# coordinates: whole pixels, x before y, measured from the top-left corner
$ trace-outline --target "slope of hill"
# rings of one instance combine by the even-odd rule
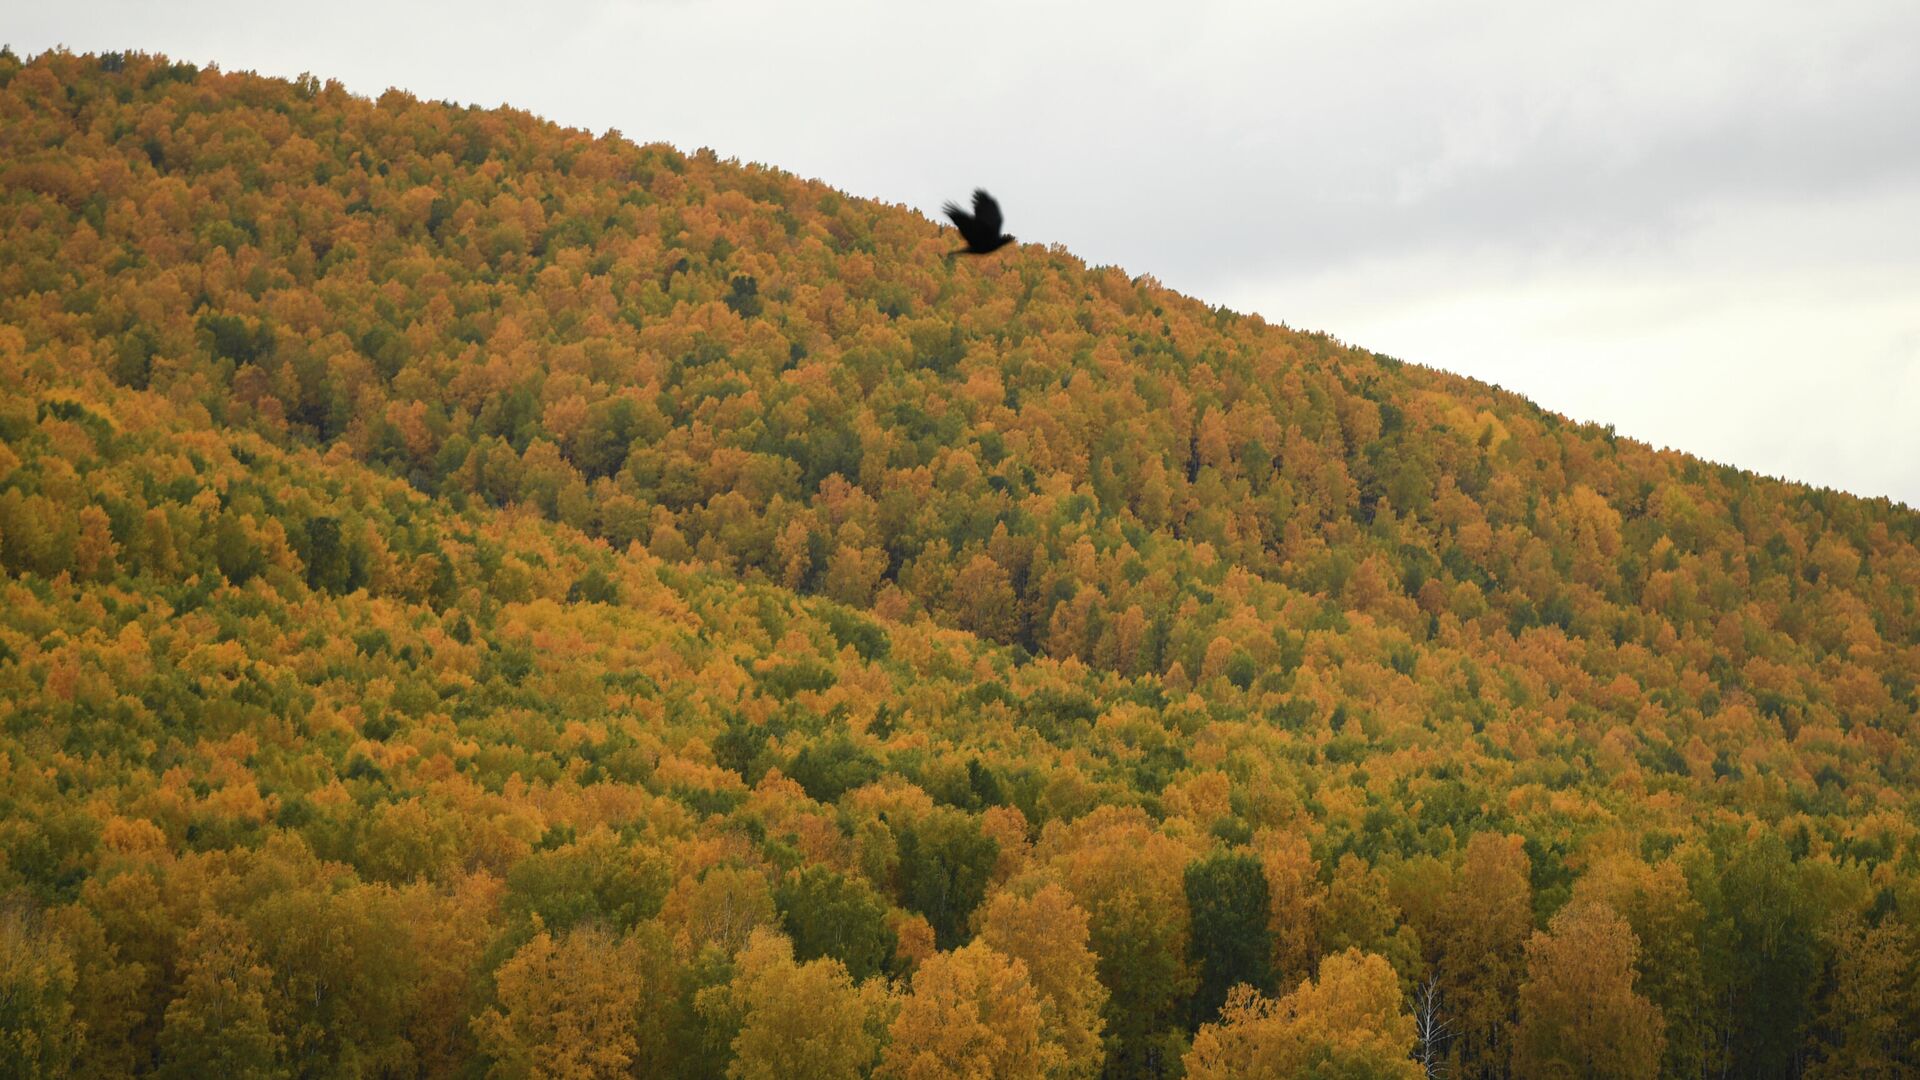
[[[0,55],[0,570],[0,1048],[45,1072],[591,1075],[1242,1075],[1252,1068],[1418,1076],[1417,1050],[1460,1075],[1860,1075],[1920,1068],[1920,838],[1915,804],[1920,514],[1715,467],[1566,421],[1496,389],[1234,314],[1032,245],[954,264],[934,223],[768,169],[563,129],[528,117],[175,65],[155,56]]]

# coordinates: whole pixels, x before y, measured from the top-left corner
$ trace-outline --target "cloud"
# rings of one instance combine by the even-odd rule
[[[1803,207],[1762,203],[1730,207],[1704,221],[1667,252],[1606,258],[1539,257],[1520,267],[1496,254],[1400,255],[1224,286],[1221,298],[1231,306],[1256,310],[1400,357],[1482,377],[1576,418],[1612,424],[1625,435],[1767,474],[1920,504],[1920,427],[1903,419],[1920,399],[1920,307],[1913,304],[1915,278],[1847,257],[1888,221],[1916,221],[1920,195],[1860,199],[1808,219]],[[1805,261],[1789,266],[1757,258],[1707,274],[1698,268],[1723,254],[1770,246],[1759,238],[1790,242],[1803,231],[1819,234],[1798,247]]]

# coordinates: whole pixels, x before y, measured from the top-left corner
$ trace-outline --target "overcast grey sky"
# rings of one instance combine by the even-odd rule
[[[1579,419],[1613,423],[1621,433],[1775,475],[1920,505],[1920,2],[1596,3],[1357,1],[1310,4],[767,2],[264,3],[257,0],[0,0],[0,37],[17,51],[136,49],[282,76],[308,71],[370,96],[395,85],[425,98],[514,105],[564,124],[770,163],[854,193],[929,211],[981,184],[1002,198],[1011,231],[1221,303],[1401,357],[1494,381]]]

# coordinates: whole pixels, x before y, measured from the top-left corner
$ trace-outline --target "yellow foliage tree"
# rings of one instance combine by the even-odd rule
[[[1103,806],[1068,825],[1050,823],[1036,848],[1037,858],[1052,869],[1089,916],[1090,945],[1099,958],[1100,980],[1111,994],[1106,1009],[1109,1035],[1118,1042],[1113,1052],[1126,1060],[1122,1068],[1158,1069],[1165,1035],[1179,1025],[1178,1013],[1195,982],[1188,954],[1191,918],[1185,893],[1184,870],[1193,854],[1185,844],[1154,829],[1140,811]]]
[[[923,962],[890,1030],[890,1040],[878,1075],[893,1080],[971,1080],[988,1077],[998,1080],[1039,1080],[1051,1073],[1062,1054],[1059,1048],[1042,1042],[1042,1006],[1022,961],[1004,956],[980,941],[951,952],[937,955]]]
[[[700,1008],[711,1015],[730,1010],[741,1026],[732,1043],[734,1057],[727,1074],[731,1080],[781,1080],[788,1077],[826,1080],[863,1077],[871,1070],[891,1006],[889,990],[879,978],[856,985],[838,960],[823,958],[796,964],[790,940],[770,930],[756,929],[736,958],[737,974],[728,986],[702,993]]]
[[[662,919],[679,926],[675,942],[684,955],[692,956],[711,945],[730,957],[741,949],[754,929],[776,923],[778,917],[764,873],[744,867],[719,866],[710,868],[699,877],[683,877],[665,902]]]
[[[1483,833],[1473,835],[1442,902],[1433,910],[1434,923],[1420,929],[1421,939],[1435,965],[1443,997],[1458,1024],[1459,1039],[1452,1045],[1464,1074],[1472,1076],[1504,1076],[1510,1041],[1513,996],[1521,977],[1525,947],[1533,927],[1529,862],[1520,837]]]
[[[83,1043],[83,1031],[75,1021],[71,997],[75,984],[75,966],[65,946],[34,928],[17,912],[0,913],[0,1058],[8,1075],[31,1077],[66,1075]]]
[[[1415,1019],[1405,1011],[1397,974],[1383,957],[1350,949],[1323,959],[1317,980],[1305,980],[1293,991],[1276,1002],[1243,985],[1232,991],[1218,1023],[1202,1025],[1185,1060],[1189,1080],[1286,1080],[1307,1075],[1386,1080],[1419,1080],[1422,1072],[1409,1056],[1415,1037]]]
[[[1534,932],[1526,947],[1528,980],[1519,989],[1520,1017],[1514,1039],[1513,1068],[1515,1075],[1584,1077],[1596,1080],[1640,1080],[1657,1076],[1664,1047],[1664,1021],[1658,1009],[1633,990],[1638,943],[1626,921],[1602,903],[1582,902],[1569,905],[1554,917],[1547,932]]]
[[[640,1050],[634,1023],[647,993],[643,951],[634,937],[617,937],[597,927],[582,927],[555,938],[543,929],[502,964],[496,973],[497,1003],[473,1021],[481,1049],[494,1061],[489,1076],[538,1080],[594,1080],[627,1074]]]
[[[1024,898],[1013,892],[1001,892],[987,903],[982,916],[979,940],[997,951],[1024,964],[1041,1001],[1043,1040],[1060,1051],[1047,1075],[1060,1078],[1097,1076],[1105,1058],[1101,1038],[1104,1027],[1102,1012],[1109,994],[1096,975],[1097,959],[1088,946],[1088,917],[1064,887],[1049,882]]]
[[[167,1006],[160,1040],[162,1076],[264,1078],[280,1075],[284,1069],[284,1040],[273,1026],[272,974],[262,963],[243,925],[229,917],[210,915],[187,937],[182,964],[183,976],[179,995]]]
[[[1835,931],[1834,989],[1820,1027],[1831,1033],[1819,1059],[1806,1074],[1816,1080],[1846,1078],[1885,1080],[1912,1075],[1920,1055],[1920,981],[1914,974],[1920,967],[1920,935],[1893,918],[1873,928],[1852,920]]]
[[[1296,833],[1273,830],[1255,834],[1255,844],[1269,888],[1270,932],[1274,946],[1273,965],[1281,981],[1304,976],[1312,970],[1318,954],[1318,926],[1327,891],[1319,879],[1319,868],[1307,839]]]

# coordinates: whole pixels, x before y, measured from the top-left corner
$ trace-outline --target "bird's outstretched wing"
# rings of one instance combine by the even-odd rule
[[[983,189],[976,189],[973,195],[974,212],[972,216],[978,223],[982,236],[989,240],[996,239],[1002,234],[1003,218],[998,202]]]
[[[975,224],[975,216],[964,210],[955,203],[950,201],[944,204],[943,210],[963,236],[970,237]]]

